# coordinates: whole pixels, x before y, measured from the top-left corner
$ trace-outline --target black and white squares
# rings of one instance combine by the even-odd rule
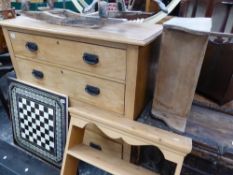
[[[48,151],[49,151],[53,152],[55,147],[55,138],[54,125],[55,127],[54,120],[54,110],[52,107],[44,106],[42,105],[29,100],[23,97],[20,97],[18,103],[19,112],[21,137],[24,139],[28,140],[32,143],[38,145],[36,146],[44,148]]]
[[[14,137],[16,142],[22,147],[48,161],[57,165],[61,164],[65,144],[67,129],[67,97],[59,95],[24,84],[14,80],[11,84],[9,90],[12,113],[13,123]]]

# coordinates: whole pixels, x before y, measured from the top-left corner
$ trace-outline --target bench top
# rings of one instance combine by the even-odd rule
[[[107,114],[103,112],[99,113],[96,111],[92,113],[92,109],[86,107],[85,109],[76,107],[74,108],[69,108],[69,113],[70,111],[72,117],[78,117],[79,121],[79,125],[85,125],[89,123],[93,123],[107,135],[111,138],[116,139],[122,138],[126,142],[131,145],[151,145],[160,147],[164,147],[165,149],[169,149],[169,151],[174,151],[178,152],[183,155],[190,153],[192,148],[192,139],[170,132],[154,127],[137,122],[129,119]],[[80,126],[83,127],[85,126]]]

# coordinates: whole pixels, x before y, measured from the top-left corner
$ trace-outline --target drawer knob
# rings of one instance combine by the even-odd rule
[[[38,49],[38,47],[36,43],[30,42],[26,42],[26,43],[25,47],[31,52],[36,52]]]
[[[92,86],[90,85],[86,85],[85,90],[87,93],[93,96],[96,96],[100,94],[100,89],[97,87]]]
[[[84,62],[90,65],[94,65],[98,64],[99,60],[98,56],[93,54],[85,53],[84,52],[83,57]]]
[[[37,70],[33,70],[32,73],[33,76],[37,79],[43,79],[44,77],[44,76],[43,72]]]

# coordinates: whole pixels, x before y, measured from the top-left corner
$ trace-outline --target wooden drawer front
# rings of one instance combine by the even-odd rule
[[[124,94],[125,88],[124,84],[122,84],[106,80],[93,77],[83,74],[67,70],[49,65],[38,63],[31,61],[16,58],[18,65],[20,71],[18,77],[20,79],[49,89],[55,91],[65,94],[74,99],[89,103],[104,109],[110,110],[122,114],[124,111]],[[96,90],[91,89],[87,89],[87,85],[88,86],[99,88],[99,94],[96,94]]]
[[[83,143],[94,148],[98,150],[100,150],[108,154],[113,156],[114,157],[122,159],[123,146],[122,144],[117,142],[113,140],[108,138],[104,135],[95,127],[90,129],[88,127],[85,131]]]
[[[10,32],[10,36],[14,52],[17,57],[24,57],[28,58],[41,60],[61,65],[66,66],[77,69],[80,71],[86,71],[90,73],[111,78],[122,81],[125,81],[126,69],[126,51],[121,49],[111,48],[89,44],[82,43],[71,41],[51,38],[14,32]],[[34,52],[33,50],[38,50]],[[35,45],[37,48],[35,49]]]

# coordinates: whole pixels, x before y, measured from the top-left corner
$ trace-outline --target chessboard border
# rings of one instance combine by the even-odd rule
[[[12,128],[13,131],[14,141],[21,147],[31,153],[36,155],[40,158],[47,161],[48,162],[60,167],[62,162],[63,154],[65,146],[66,138],[68,130],[68,96],[42,88],[41,87],[32,85],[29,83],[12,78],[10,78],[11,83],[10,84],[8,94],[9,92],[9,99],[11,107]],[[14,101],[15,103],[17,102],[13,100],[12,94],[13,96],[12,92],[16,87],[19,88],[23,88],[28,90],[32,93],[36,91],[38,93],[37,96],[46,96],[46,98],[50,98],[56,101],[57,105],[60,106],[61,112],[60,110],[61,114],[60,117],[62,114],[66,118],[62,124],[61,122],[61,127],[66,129],[64,131],[62,128],[63,134],[62,132],[60,136],[61,142],[61,147],[58,149],[63,149],[61,150],[56,150],[56,156],[53,154],[48,155],[49,153],[40,149],[32,149],[31,146],[27,146],[31,143],[23,143],[21,137],[18,137],[16,130],[15,118],[18,118],[13,116],[18,114],[19,113],[13,110],[17,110],[17,107],[14,107]],[[62,152],[61,153],[58,157],[58,151]],[[60,100],[63,100],[64,103],[61,103]],[[55,141],[55,145],[57,141]],[[57,131],[56,129],[55,134]]]

